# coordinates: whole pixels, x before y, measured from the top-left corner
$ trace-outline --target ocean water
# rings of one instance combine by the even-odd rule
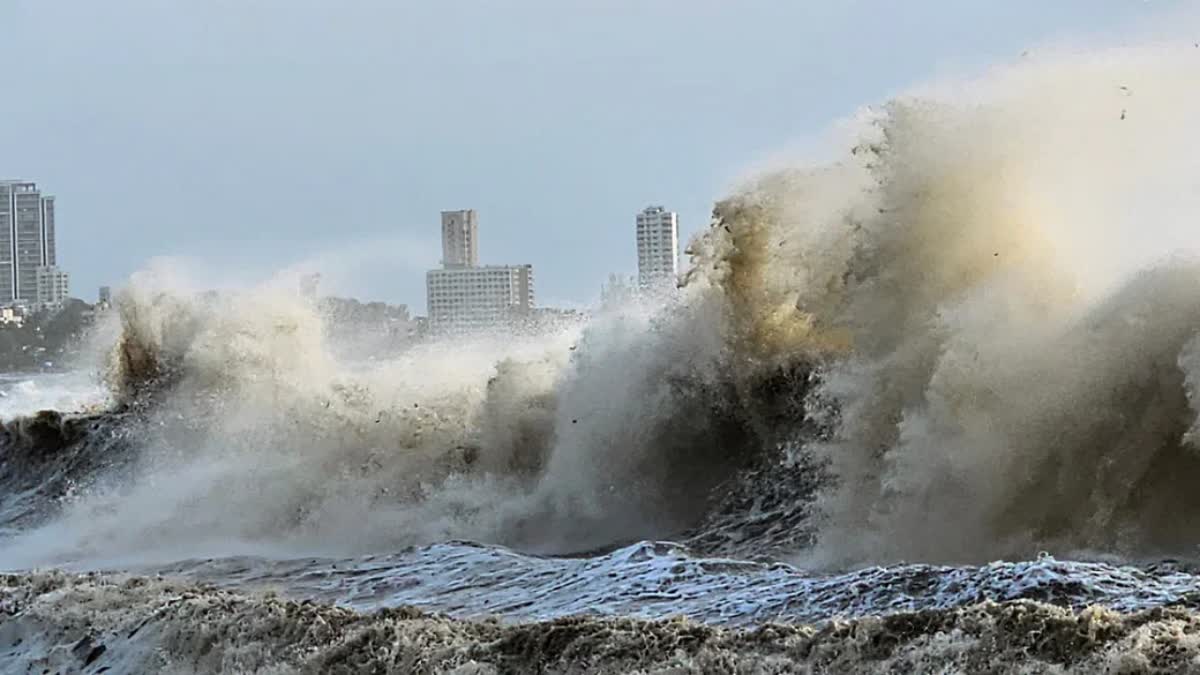
[[[199,293],[162,267],[139,272],[119,294],[112,330],[100,331],[77,373],[0,379],[0,657],[10,672],[765,672],[1196,672],[1200,453],[1196,452],[1200,309],[1198,140],[1187,131],[1200,112],[1200,59],[1190,45],[1062,55],[911,93],[862,113],[844,153],[827,165],[798,165],[749,178],[716,204],[712,225],[689,245],[690,266],[676,292],[596,308],[586,317],[534,334],[491,334],[423,341],[388,359],[348,362],[320,313],[287,278],[220,294]]]

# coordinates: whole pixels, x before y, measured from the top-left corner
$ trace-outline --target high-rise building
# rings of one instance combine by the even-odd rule
[[[106,306],[111,305],[112,301],[112,294],[111,287],[107,286],[100,286],[98,293],[98,304]]]
[[[638,276],[639,286],[644,289],[658,287],[674,287],[678,271],[678,216],[676,212],[668,211],[663,206],[649,206],[637,215],[636,222],[638,261]]]
[[[57,268],[54,200],[52,196],[42,194],[34,182],[18,180],[0,181],[0,303],[38,304],[38,286],[39,268]]]
[[[439,332],[455,332],[508,324],[529,316],[534,306],[534,287],[532,265],[478,266],[478,217],[475,210],[441,212],[443,253],[442,268],[427,272],[427,303],[429,328]]]
[[[478,265],[478,216],[474,209],[453,211],[445,211],[441,213],[443,255],[442,264],[444,268],[463,267],[474,267]]]

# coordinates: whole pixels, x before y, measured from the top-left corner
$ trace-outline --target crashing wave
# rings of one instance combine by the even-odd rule
[[[950,562],[1096,549],[1136,557],[1191,552],[1200,509],[1187,485],[1200,476],[1195,450],[1200,280],[1191,215],[1200,211],[1190,163],[1200,150],[1187,130],[1200,111],[1194,56],[1143,48],[1025,63],[973,81],[903,97],[861,115],[858,133],[835,164],[773,172],[750,181],[715,206],[712,226],[690,244],[691,267],[673,298],[600,309],[585,322],[534,335],[499,335],[420,345],[368,367],[339,360],[315,306],[278,284],[212,296],[181,291],[154,274],[136,278],[118,300],[122,331],[114,351],[113,385],[121,401],[138,401],[135,468],[118,482],[85,490],[48,526],[21,536],[22,561],[69,559],[110,552],[180,555],[241,551],[345,555],[453,539],[498,543],[545,554],[607,549],[637,539],[681,538],[708,552],[774,558],[801,551],[815,564],[850,565],[903,559]]]

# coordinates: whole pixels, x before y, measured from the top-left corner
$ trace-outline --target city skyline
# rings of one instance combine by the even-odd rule
[[[1107,33],[1186,32],[1196,25],[1182,3],[1115,0],[1002,3],[615,3],[582,7],[524,0],[500,6],[386,3],[317,3],[153,4],[118,0],[102,4],[13,2],[0,9],[0,58],[21,64],[22,104],[0,104],[0,175],[33,177],[59,194],[58,216],[72,228],[58,243],[78,293],[90,297],[100,285],[118,285],[157,256],[182,257],[209,278],[249,283],[297,266],[321,268],[330,291],[422,306],[423,271],[437,265],[441,246],[429,215],[465,203],[487,215],[490,258],[533,263],[546,305],[579,305],[593,300],[609,271],[634,272],[628,241],[629,212],[650,203],[665,203],[680,214],[682,244],[707,225],[712,207],[737,181],[776,158],[820,154],[818,140],[830,124],[919,84],[1011,62],[1049,42],[1103,42]],[[444,49],[445,27],[453,25],[463,49]],[[835,41],[834,35],[856,35],[854,46]]]
[[[58,303],[69,297],[84,299],[80,293],[70,296],[69,275],[58,268],[54,208],[56,196],[42,193],[35,181],[20,179],[0,179],[0,294],[7,293],[0,301],[30,305],[49,303],[48,296]],[[523,310],[530,311],[535,307],[532,265],[479,265],[479,217],[476,209],[441,211],[441,269],[427,272],[427,316],[437,321],[433,298],[433,279],[436,272],[471,272],[475,274],[455,275],[488,286],[494,285],[496,274],[502,274],[511,284]],[[635,245],[640,284],[645,288],[678,274],[678,215],[660,206],[650,206],[638,213]],[[320,272],[305,276],[301,281],[301,292],[315,296]],[[112,303],[112,285],[98,286],[97,303]],[[28,240],[25,249],[19,246],[21,239]],[[648,247],[655,246],[652,257]]]

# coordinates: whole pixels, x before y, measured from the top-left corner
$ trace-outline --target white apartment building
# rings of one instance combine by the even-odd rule
[[[666,210],[663,206],[649,206],[636,216],[638,263],[638,281],[641,288],[674,287],[678,272],[678,251],[679,247],[678,224],[678,213]]]
[[[432,328],[445,331],[470,330],[505,324],[529,315],[534,305],[533,273],[531,264],[510,266],[457,267],[428,271],[427,276],[428,319]]]

